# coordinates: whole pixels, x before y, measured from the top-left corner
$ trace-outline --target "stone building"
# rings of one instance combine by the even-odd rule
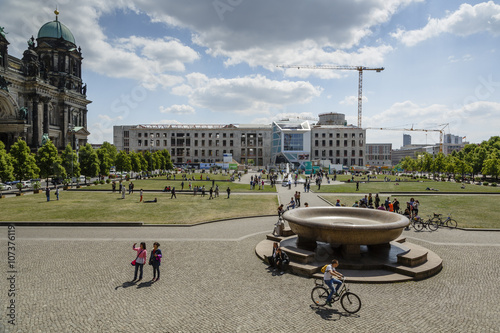
[[[63,149],[70,142],[74,148],[86,144],[89,133],[87,129],[87,105],[92,102],[86,99],[86,85],[82,81],[81,75],[82,53],[80,47],[76,46],[75,39],[70,30],[57,19],[59,12],[55,11],[56,16],[55,20],[45,24],[39,29],[36,40],[33,36],[27,41],[27,47],[21,59],[9,55],[7,33],[0,26],[0,140],[6,145],[7,149],[20,138],[24,139],[32,150],[38,149],[49,137],[58,149]]]
[[[184,124],[113,126],[113,143],[118,150],[133,151],[138,152],[142,151],[169,150],[173,163],[177,164],[192,163],[210,163],[221,162],[224,154],[232,154],[232,158],[238,163],[247,164],[249,160],[253,160],[254,165],[266,167],[272,165],[288,163],[298,168],[304,166],[306,162],[322,160],[335,164],[342,164],[346,166],[364,166],[365,142],[365,130],[352,125],[347,125],[345,115],[336,113],[321,114],[317,123],[302,119],[286,119],[268,124],[222,125]]]
[[[193,163],[213,163],[223,161],[223,154],[231,154],[238,163],[245,164],[252,160],[254,165],[268,165],[270,161],[271,125],[255,125],[251,124],[245,125],[205,125],[201,124],[189,125],[173,124],[169,125],[149,125],[113,126],[113,143],[118,150],[131,151],[137,152],[162,150],[166,149],[170,152],[172,162],[176,164]]]

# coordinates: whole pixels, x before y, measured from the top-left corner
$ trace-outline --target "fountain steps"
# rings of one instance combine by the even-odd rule
[[[397,246],[399,253],[390,260],[381,260],[374,257],[370,257],[355,261],[342,260],[339,269],[347,278],[348,282],[367,283],[382,283],[401,282],[415,280],[421,280],[432,276],[438,273],[442,268],[442,259],[432,251],[415,244],[406,242],[406,238],[399,238],[394,241],[392,246]],[[328,260],[324,261],[315,261],[315,256],[314,252],[297,248],[293,246],[282,245],[282,249],[287,253],[291,260],[289,267],[290,271],[295,274],[309,277],[322,278],[321,267],[328,263]],[[267,262],[266,257],[272,255],[272,247],[274,242],[280,242],[285,240],[294,238],[294,236],[281,236],[267,235],[267,239],[259,243],[255,250],[256,254],[263,260]]]

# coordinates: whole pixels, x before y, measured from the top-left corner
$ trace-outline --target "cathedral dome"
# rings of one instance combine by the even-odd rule
[[[61,38],[76,45],[74,37],[70,30],[63,24],[59,22],[56,15],[56,20],[47,23],[42,26],[39,31],[37,39],[40,38],[57,38],[57,39]]]

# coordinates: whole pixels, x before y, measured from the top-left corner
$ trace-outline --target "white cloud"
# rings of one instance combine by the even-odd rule
[[[114,11],[138,11],[132,1],[124,0],[104,3],[96,0],[90,0],[85,2],[70,2],[66,1],[59,6],[60,13],[59,20],[68,27],[75,37],[77,46],[81,46],[84,59],[83,66],[95,72],[109,77],[133,79],[138,81],[148,89],[165,88],[180,84],[183,80],[182,76],[173,75],[169,72],[184,72],[186,63],[192,63],[200,58],[196,51],[185,45],[177,39],[168,37],[152,39],[135,36],[131,36],[124,38],[111,38],[102,27],[100,20],[103,15],[108,14],[112,15]],[[2,6],[10,10],[0,12],[0,21],[7,31],[13,31],[8,35],[10,54],[20,56],[27,46],[25,41],[32,35],[37,36],[38,29],[45,23],[55,18],[53,4],[45,4],[33,1],[23,1],[5,0]],[[19,23],[19,18],[23,18],[23,22]]]
[[[345,96],[344,100],[340,101],[339,104],[344,105],[357,105],[358,101],[358,97],[356,96],[350,95],[352,96]],[[363,104],[367,102],[368,102],[368,98],[366,96],[362,96],[362,100]]]
[[[308,120],[317,121],[318,118],[310,112],[304,112],[300,113],[279,113],[275,115],[269,117],[265,117],[255,118],[252,122],[252,123],[257,124],[270,124],[274,121],[279,121],[285,119],[301,119]]]
[[[172,93],[183,96],[189,97],[189,104],[202,108],[206,108],[214,111],[239,112],[266,113],[274,109],[281,109],[287,105],[308,103],[315,97],[319,96],[323,90],[319,87],[315,87],[308,82],[302,81],[295,82],[289,81],[281,81],[271,80],[261,75],[241,77],[229,79],[219,78],[210,78],[197,72],[187,75],[188,84],[173,88]]]
[[[196,110],[192,107],[188,105],[173,105],[171,106],[166,108],[162,106],[160,106],[160,112],[163,113],[170,113],[183,115],[194,114]]]
[[[386,136],[393,132],[402,137],[403,131],[397,131],[397,129],[414,129],[414,131],[405,131],[420,138],[420,140],[429,139],[429,143],[439,142],[439,132],[432,131],[426,132],[418,130],[424,129],[427,130],[431,129],[434,130],[445,128],[445,133],[450,133],[455,135],[466,136],[469,141],[474,142],[480,142],[492,136],[498,135],[498,131],[490,125],[493,123],[500,123],[500,103],[496,102],[480,101],[468,104],[455,108],[440,104],[424,105],[420,105],[411,101],[397,102],[389,108],[378,114],[370,117],[364,115],[363,120],[364,127],[382,128],[391,130],[377,132],[370,132],[368,140],[375,141],[369,137],[373,137]]]
[[[182,123],[176,120],[169,120],[163,119],[158,121],[152,122],[155,124],[172,124],[170,125],[182,124]]]
[[[224,57],[226,66],[245,63],[253,67],[260,66],[270,69],[279,64],[308,64],[327,63],[332,64],[377,66],[382,64],[385,55],[393,49],[387,45],[359,47],[361,40],[373,34],[373,29],[389,21],[393,14],[402,7],[421,0],[374,0],[370,1],[312,0],[305,2],[301,0],[290,0],[285,2],[257,0],[247,1],[192,1],[188,11],[184,3],[176,1],[153,2],[149,0],[141,0],[138,5],[152,17],[154,21],[187,28],[194,32],[193,42],[206,48],[208,54],[214,57]],[[339,74],[324,72],[311,74],[334,76]]]
[[[487,32],[494,36],[500,36],[500,4],[496,4],[492,1],[477,4],[473,6],[469,4],[462,4],[458,10],[449,14],[444,18],[440,19],[430,18],[426,26],[420,29],[407,31],[403,29],[399,29],[391,35],[406,45],[411,46],[428,39],[444,33],[451,33],[460,36],[467,36],[481,32]]]

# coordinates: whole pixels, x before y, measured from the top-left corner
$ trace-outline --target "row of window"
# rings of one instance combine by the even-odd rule
[[[336,140],[335,144],[337,144],[334,146],[333,144],[333,140],[329,140],[327,146],[327,142],[326,140],[322,140],[320,146],[320,142],[319,140],[315,140],[314,142],[314,146],[317,147],[344,147],[348,147],[348,140],[343,140],[343,146],[341,146],[341,140]],[[355,147],[356,145],[356,140],[351,140],[351,147]],[[362,147],[364,143],[364,142],[361,138],[359,141],[359,146]]]
[[[319,150],[314,150],[314,156],[317,157],[327,157],[327,151],[322,149],[321,154]],[[338,157],[342,156],[341,155],[341,151],[340,150],[336,150],[335,152],[335,156]],[[328,157],[333,157],[334,153],[334,151],[333,150],[329,150],[328,153]],[[349,157],[348,152],[348,150],[343,150],[343,156],[345,157]],[[356,152],[355,150],[352,150],[350,156],[352,157],[356,156]],[[359,150],[359,154],[357,156],[362,157],[363,155],[363,150]]]
[[[350,135],[351,138],[355,138],[356,137],[356,133],[343,133],[343,137],[347,139]],[[318,139],[320,134],[322,138],[326,138],[326,135],[327,133],[314,133],[314,137]],[[336,133],[336,138],[341,138],[341,133]],[[362,133],[358,133],[358,137],[361,138],[363,138],[363,133],[361,132]],[[333,133],[328,133],[329,134],[329,138],[333,138]]]
[[[202,133],[195,132],[193,136],[196,138],[200,137],[203,138],[207,137],[208,138],[212,138],[216,139],[223,138],[234,138],[234,133],[210,133],[212,132],[206,133],[202,132]],[[137,133],[138,138],[165,138],[168,136],[168,132],[156,133],[148,133],[146,132],[142,133]],[[263,133],[241,133],[240,137],[243,138],[254,139],[259,138],[259,139],[263,138]],[[182,133],[178,132],[176,133],[172,132],[170,137],[190,137],[190,133]],[[124,137],[129,137],[129,131],[124,131]]]

